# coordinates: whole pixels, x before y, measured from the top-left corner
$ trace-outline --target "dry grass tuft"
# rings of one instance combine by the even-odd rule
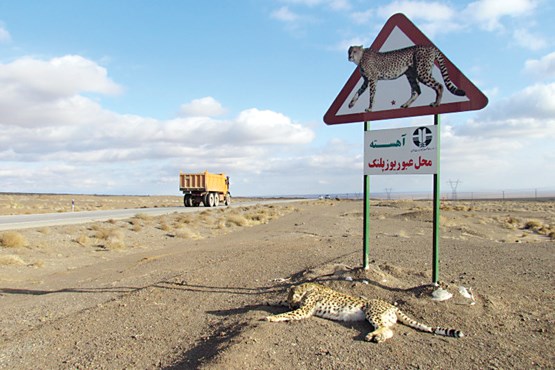
[[[187,228],[180,228],[176,230],[175,235],[177,237],[185,239],[191,239],[198,240],[203,238],[200,234]]]
[[[237,226],[242,227],[246,226],[250,223],[249,222],[245,216],[240,214],[230,214],[225,218],[225,223],[226,227]]]
[[[94,227],[97,225],[93,225],[93,231],[94,230],[95,230],[94,237],[98,239],[105,240],[107,240],[110,235],[112,231],[112,229],[110,229],[99,227]]]
[[[111,230],[106,239],[106,242],[104,246],[106,248],[112,250],[125,249],[126,245],[124,241],[124,233],[120,230]]]
[[[27,240],[23,235],[18,232],[13,231],[9,231],[0,235],[0,245],[7,248],[12,248],[25,247],[29,244]]]
[[[149,221],[153,219],[153,217],[147,214],[143,213],[137,213],[134,218],[137,219],[145,221]]]
[[[46,235],[51,233],[51,229],[47,227],[43,227],[36,230],[41,233]]]
[[[271,221],[272,216],[272,212],[268,209],[259,209],[252,213],[249,213],[245,214],[245,218],[252,224],[263,224],[269,222],[270,219]]]
[[[126,246],[124,239],[125,236],[123,231],[120,229],[109,229],[105,228],[95,227],[96,231],[94,235],[95,238],[101,240],[101,245],[105,248],[111,250],[124,249]]]
[[[7,265],[25,265],[25,263],[22,258],[16,255],[0,255],[0,265],[6,266]]]
[[[76,240],[74,241],[83,246],[87,246],[90,245],[91,240],[90,239],[87,235],[82,234],[78,238],[74,239]]]
[[[175,222],[179,224],[190,224],[192,221],[192,216],[189,214],[179,214],[176,219]]]
[[[504,221],[502,224],[506,229],[509,229],[514,230],[518,228],[522,221],[517,218],[510,216],[508,216]]]
[[[167,224],[164,222],[160,224],[159,229],[163,231],[168,232],[171,230],[171,227]]]
[[[539,231],[543,226],[542,222],[538,220],[528,220],[524,225],[524,229],[530,230]]]

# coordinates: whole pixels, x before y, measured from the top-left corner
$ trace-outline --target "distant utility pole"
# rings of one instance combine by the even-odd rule
[[[449,180],[448,182],[452,190],[452,200],[457,200],[457,188],[459,184],[462,182],[458,179],[455,181]]]
[[[385,188],[385,190],[387,194],[387,200],[391,200],[391,194],[392,188]]]

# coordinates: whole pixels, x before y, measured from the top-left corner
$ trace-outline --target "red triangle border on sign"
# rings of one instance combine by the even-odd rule
[[[488,102],[487,97],[444,55],[445,64],[449,72],[450,79],[461,89],[465,91],[468,101],[447,103],[441,104],[437,107],[425,106],[419,106],[372,112],[364,112],[341,115],[336,115],[343,104],[354,90],[357,83],[362,78],[358,66],[354,71],[324,116],[324,122],[329,125],[408,117],[476,110],[484,108]],[[393,31],[396,26],[416,45],[428,45],[436,47],[404,14],[398,13],[389,18],[371,46],[372,50],[379,50]]]

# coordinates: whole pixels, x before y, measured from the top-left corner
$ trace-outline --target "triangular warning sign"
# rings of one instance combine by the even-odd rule
[[[417,73],[414,69],[396,78],[390,80],[380,79],[376,81],[376,90],[372,99],[371,110],[367,111],[370,105],[370,98],[369,87],[364,91],[353,104],[352,100],[364,84],[361,69],[357,67],[324,116],[324,121],[327,125],[388,119],[483,109],[488,103],[487,97],[467,78],[458,69],[446,56],[442,54],[444,66],[446,68],[448,77],[459,91],[455,94],[449,91],[441,72],[439,62],[436,58],[432,71],[433,79],[443,85],[443,92],[440,104],[436,106],[431,105],[436,99],[436,91],[420,82],[417,83],[421,94],[406,107],[401,107],[411,99],[412,89],[410,79],[418,79]],[[382,53],[414,46],[436,46],[404,15],[399,13],[390,17],[369,49]],[[379,68],[388,68],[386,65]]]

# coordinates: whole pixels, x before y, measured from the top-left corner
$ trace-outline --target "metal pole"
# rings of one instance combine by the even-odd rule
[[[434,117],[434,125],[436,126],[437,152],[436,165],[437,163],[437,171],[434,175],[433,186],[434,195],[433,216],[433,256],[432,267],[433,265],[432,277],[433,283],[437,284],[439,280],[439,238],[440,200],[440,117],[437,113]]]
[[[363,226],[363,267],[365,270],[369,269],[369,223],[370,215],[369,217],[370,205],[369,199],[370,193],[370,180],[369,175],[364,175],[363,178],[364,199]],[[364,124],[364,132],[369,131],[370,127],[369,122],[365,121]],[[363,164],[366,166],[366,163]],[[363,149],[366,150],[366,148]]]

